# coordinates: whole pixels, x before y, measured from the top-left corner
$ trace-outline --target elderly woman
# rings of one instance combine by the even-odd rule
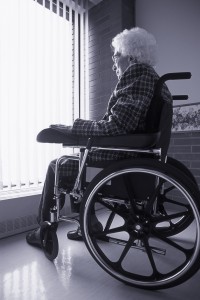
[[[113,38],[112,43],[113,54],[112,58],[114,63],[113,68],[118,78],[118,82],[108,102],[106,113],[100,121],[76,119],[73,126],[63,127],[67,130],[75,135],[90,136],[111,136],[129,134],[135,132],[145,132],[146,128],[146,124],[145,120],[147,112],[154,94],[154,89],[159,77],[153,67],[156,62],[157,52],[156,41],[152,34],[141,28],[131,28],[133,29],[123,31]],[[39,208],[38,223],[49,220],[49,209],[54,206],[53,192],[54,180],[55,161],[52,161],[49,166]],[[68,161],[61,166],[61,176],[60,185],[68,191],[73,186],[78,170],[78,161]],[[129,154],[121,152],[115,152],[100,150],[90,152],[89,159],[91,162],[120,160],[122,159],[129,158],[134,154]],[[40,238],[39,240],[40,227],[27,235],[27,242],[32,245],[40,246]],[[80,227],[77,230],[68,232],[68,238],[77,240],[81,239]],[[167,101],[171,101],[171,96],[166,86],[164,86],[162,93],[163,98]],[[101,225],[94,215],[94,229],[101,230]]]

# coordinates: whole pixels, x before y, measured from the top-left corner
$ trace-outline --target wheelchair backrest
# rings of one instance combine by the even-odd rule
[[[154,95],[147,113],[146,120],[146,132],[160,132],[160,137],[155,147],[162,149],[162,159],[165,159],[168,149],[170,141],[172,125],[173,111],[172,101],[166,101],[163,96],[162,92],[165,85],[165,81],[169,80],[190,79],[192,74],[189,72],[180,72],[176,73],[168,73],[160,77],[156,85]],[[172,100],[185,100],[189,97],[186,95],[180,95],[176,96],[172,96]]]
[[[164,158],[166,157],[169,146],[171,136],[172,122],[173,113],[173,109],[171,104],[165,101],[164,100],[162,107],[161,116],[160,114],[159,130],[161,134],[156,146],[157,148],[161,148],[162,150],[162,158]]]

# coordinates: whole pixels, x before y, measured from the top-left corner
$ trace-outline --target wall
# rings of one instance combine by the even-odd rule
[[[196,131],[190,132],[173,132],[171,138],[170,146],[169,148],[168,155],[180,161],[189,168],[192,173],[194,176],[200,188],[200,132]]]
[[[89,113],[90,119],[94,119],[96,120],[101,119],[105,112],[109,98],[114,87],[117,82],[116,74],[112,70],[113,63],[111,58],[112,54],[110,46],[113,37],[124,29],[133,27],[135,23],[134,0],[103,0],[102,2],[90,9],[89,14],[89,89],[90,109]]]
[[[200,0],[161,0],[136,0],[136,26],[143,27],[153,33],[157,39],[159,50],[158,54],[159,58],[157,69],[160,74],[177,71],[190,71],[192,74],[192,79],[186,83],[183,81],[179,83],[169,83],[169,86],[173,93],[178,88],[178,92],[189,93],[191,102],[199,102],[200,61],[199,57],[200,49],[200,37],[199,33],[200,23]],[[185,101],[177,103],[185,103]]]

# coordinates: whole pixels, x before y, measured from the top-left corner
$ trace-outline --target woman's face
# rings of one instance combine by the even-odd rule
[[[112,57],[114,63],[113,66],[113,71],[115,71],[118,78],[119,79],[120,79],[122,75],[127,68],[130,64],[130,61],[129,56],[122,56],[120,52],[115,51]]]

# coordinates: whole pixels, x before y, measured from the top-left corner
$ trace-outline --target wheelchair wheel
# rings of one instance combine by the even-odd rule
[[[89,185],[83,197],[81,207],[81,223],[82,231],[87,248],[98,264],[113,277],[127,284],[141,288],[154,289],[168,288],[178,285],[191,277],[199,269],[200,265],[200,193],[196,186],[184,173],[170,165],[164,164],[158,161],[150,159],[138,159],[135,161],[131,160],[118,162],[100,172]],[[154,183],[145,199],[135,195],[134,177],[147,176],[143,186],[144,191],[147,182]],[[169,222],[178,226],[177,233],[173,232],[173,236],[168,236],[166,229]],[[94,213],[103,226],[103,230],[96,231],[92,221]],[[181,220],[187,217],[192,221],[180,226]],[[159,210],[159,203],[166,204],[164,212]],[[163,192],[167,189],[167,201],[163,199]]]
[[[55,259],[57,257],[58,253],[58,240],[56,232],[56,229],[50,222],[46,221],[42,224],[40,232],[40,237],[41,241],[42,249],[46,257],[51,261]]]

